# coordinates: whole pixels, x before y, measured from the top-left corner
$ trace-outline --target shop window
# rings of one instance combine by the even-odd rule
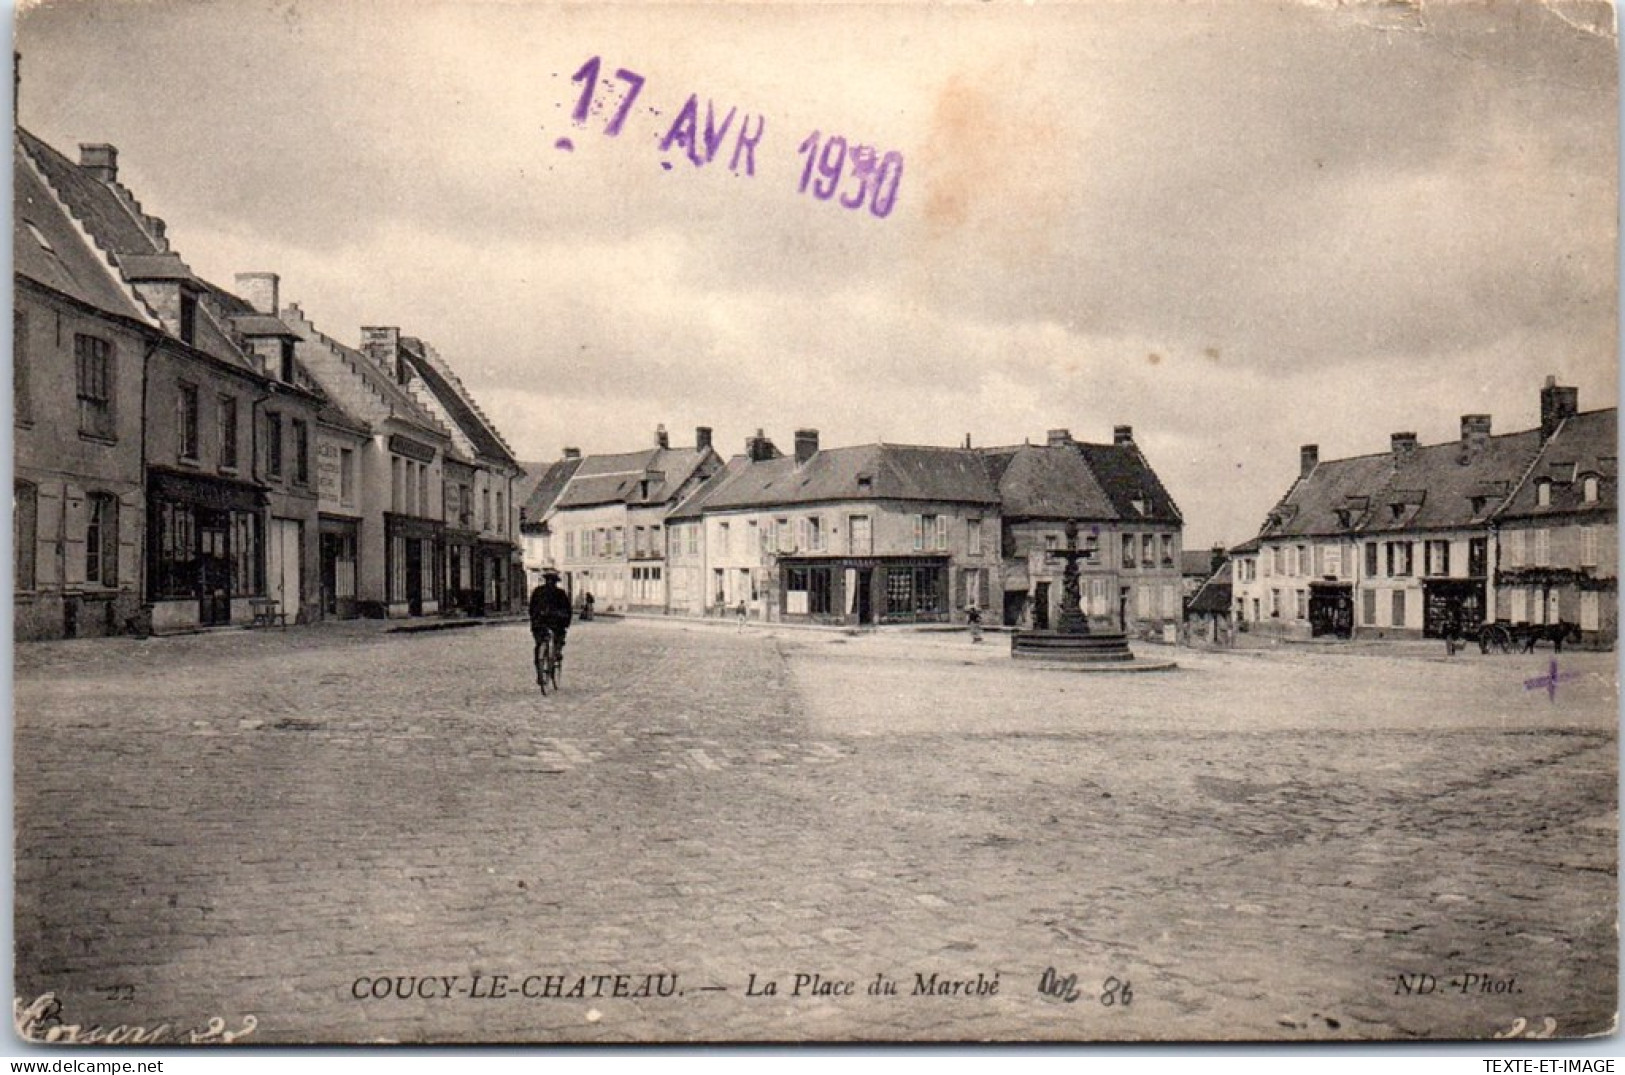
[[[38,519],[38,487],[28,482],[14,482],[14,588],[18,591],[30,591],[36,588],[36,566]]]

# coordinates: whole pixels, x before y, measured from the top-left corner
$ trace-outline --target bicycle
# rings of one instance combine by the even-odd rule
[[[543,695],[547,694],[549,683],[556,691],[559,686],[560,657],[557,646],[557,637],[553,628],[545,628],[539,638],[535,641],[533,657],[536,669],[537,683]]]

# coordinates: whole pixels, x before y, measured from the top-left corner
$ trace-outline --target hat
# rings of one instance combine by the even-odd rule
[[[558,579],[562,577],[560,572],[553,567],[543,568],[542,575],[544,579]]]

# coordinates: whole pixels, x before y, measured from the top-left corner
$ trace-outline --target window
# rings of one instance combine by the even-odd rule
[[[1412,573],[1412,542],[1386,542],[1387,574],[1391,577],[1409,577]]]
[[[1450,575],[1450,542],[1443,540],[1433,540],[1425,543],[1426,566],[1425,571],[1427,575],[1443,577]]]
[[[1550,541],[1551,533],[1549,529],[1542,529],[1533,530],[1534,544],[1534,566],[1550,566]]]
[[[697,555],[699,551],[699,541],[701,524],[692,524],[685,528],[687,531],[687,550],[689,554]]]
[[[1503,566],[1510,567],[1518,567],[1523,566],[1525,555],[1525,532],[1521,530],[1512,530],[1505,532],[1505,562]]]
[[[13,366],[14,420],[27,423],[33,418],[29,392],[29,357],[27,343],[27,318],[21,311],[14,311],[14,329],[12,359]]]
[[[934,532],[936,516],[932,515],[914,515],[913,548],[917,550],[923,550],[927,548],[928,535]]]
[[[291,422],[291,432],[293,444],[293,481],[298,484],[309,485],[309,446],[308,421],[294,418]],[[426,504],[426,497],[422,500]]]
[[[1580,542],[1580,567],[1596,567],[1598,562],[1598,539],[1596,527],[1587,526],[1579,528]]]
[[[1052,532],[1043,534],[1044,549],[1048,552],[1052,552],[1060,549],[1060,535]],[[1125,566],[1132,566],[1132,564],[1125,564]],[[1132,553],[1130,553],[1130,558],[1132,557]]]
[[[1374,577],[1378,574],[1378,545],[1374,542],[1367,542],[1365,546],[1365,558],[1364,573],[1367,578]]]
[[[1325,576],[1337,578],[1342,576],[1342,547],[1338,545],[1329,545],[1322,547],[1323,563],[1323,572]]]
[[[718,524],[718,544],[717,552],[718,556],[727,557],[731,552],[731,524],[725,521]]]
[[[183,290],[180,295],[179,318],[179,333],[182,341],[189,344],[195,344],[196,338],[197,296]]]
[[[1376,626],[1377,594],[1375,590],[1367,589],[1362,591],[1362,619],[1365,626]],[[1372,544],[1369,548],[1376,548]]]
[[[283,337],[280,341],[280,379],[285,383],[295,383],[295,341]]]
[[[827,567],[791,567],[786,569],[786,613],[794,615],[812,615],[827,614],[831,611],[832,569]]]
[[[935,518],[935,540],[934,547],[938,550],[947,550],[949,546],[948,535],[948,517],[940,515]]]
[[[195,462],[199,455],[199,402],[197,386],[181,382],[178,386],[176,421],[178,457],[183,460]]]
[[[868,516],[860,515],[848,517],[848,553],[855,555],[868,555],[873,552],[871,523]]]
[[[1468,576],[1473,577],[1484,577],[1487,573],[1487,538],[1470,538],[1468,553]]]
[[[76,333],[75,346],[79,433],[95,437],[110,438],[114,435],[112,403],[112,347],[108,340]]]
[[[237,401],[236,397],[221,395],[218,400],[218,415],[220,435],[219,466],[221,470],[235,470],[238,465],[238,428]]]
[[[238,596],[263,594],[265,590],[260,549],[261,519],[257,512],[243,511],[232,511],[230,515],[231,533],[231,592]]]
[[[564,537],[564,543],[565,557],[572,560],[576,557],[575,544],[575,531],[571,530],[565,532]]]
[[[30,482],[14,482],[14,588],[18,591],[30,591],[36,588],[36,554],[38,515],[38,500],[37,487]]]
[[[1271,589],[1270,594],[1270,615],[1274,618],[1279,618],[1281,614],[1281,591],[1278,589]]]
[[[1536,483],[1536,492],[1537,506],[1549,506],[1551,502],[1551,480],[1543,478]]]
[[[1599,487],[1598,478],[1593,475],[1588,475],[1582,479],[1582,496],[1583,502],[1589,504],[1598,502],[1599,497]]]
[[[1161,537],[1161,564],[1165,567],[1173,567],[1175,560],[1173,535],[1164,533]]]
[[[825,547],[822,520],[820,516],[811,516],[806,519],[808,540],[807,544],[810,551],[823,551]]]
[[[481,489],[481,499],[482,503],[481,510],[481,529],[488,530],[491,528],[491,493],[489,488]]]
[[[1406,590],[1393,590],[1392,595],[1392,614],[1391,625],[1395,627],[1404,627],[1406,623]]]
[[[967,519],[967,548],[969,556],[980,556],[983,552],[982,520],[978,518]]]
[[[1302,576],[1308,576],[1313,574],[1311,561],[1308,547],[1304,545],[1297,545],[1296,550],[1296,556],[1295,575]]]
[[[266,468],[268,477],[275,479],[281,478],[283,471],[282,425],[280,413],[266,412]],[[397,504],[401,502],[398,495]],[[397,459],[397,463],[402,461]]]
[[[109,587],[117,586],[118,522],[118,500],[113,494],[93,493],[87,499],[86,559],[85,578],[87,582]]]
[[[1295,592],[1295,618],[1300,621],[1307,619],[1307,594],[1302,589]]]
[[[340,502],[345,505],[353,505],[355,500],[356,468],[356,453],[354,449],[348,448],[340,448],[340,459],[339,473],[340,487]]]

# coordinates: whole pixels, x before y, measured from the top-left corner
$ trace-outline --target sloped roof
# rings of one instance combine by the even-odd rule
[[[735,477],[707,494],[706,509],[724,510],[847,500],[898,500],[998,504],[998,494],[978,453],[971,450],[882,444],[820,450],[799,467],[793,456],[753,462],[748,460]]]
[[[332,366],[357,379],[365,388],[360,399],[373,400],[382,405],[389,417],[402,421],[439,437],[447,437],[447,432],[437,418],[429,412],[365,354],[342,344],[320,331],[305,316],[297,304],[286,305],[279,318],[299,340],[327,350],[336,361],[330,364],[324,359],[314,364],[302,363],[312,379],[330,397],[339,395],[338,386],[325,383],[325,378],[334,374],[323,365]]]
[[[730,483],[737,480],[748,471],[751,461],[748,456],[742,454],[732,457],[698,486],[669,513],[668,518],[674,520],[697,518],[709,504],[711,497]]]
[[[14,142],[13,241],[14,272],[84,304],[123,317],[150,323],[150,317],[140,309],[120,284],[107,261],[88,246],[67,215],[66,209],[23,157],[20,146]]]
[[[522,525],[529,526],[540,524],[583,461],[580,457],[559,460],[549,464],[522,464],[527,475],[520,490]]]
[[[1197,550],[1183,549],[1180,554],[1180,564],[1182,576],[1198,577],[1207,577],[1213,570],[1213,551],[1204,549]]]
[[[1473,526],[1484,523],[1501,504],[1492,491],[1505,482],[1508,489],[1526,471],[1539,450],[1539,430],[1525,431],[1486,438],[1478,452],[1467,451],[1459,441],[1417,448],[1402,464],[1389,467],[1389,477],[1381,489],[1373,492],[1371,510],[1363,530],[1374,534],[1405,529],[1438,529]]]
[[[505,442],[488,421],[463,384],[451,372],[429,356],[428,350],[418,339],[402,337],[400,341],[401,352],[412,371],[423,379],[476,449],[480,455],[517,468],[518,462]]]
[[[1125,521],[1145,521],[1176,525],[1182,524],[1182,517],[1177,506],[1136,445],[1131,443],[1106,445],[1079,442],[1075,445],[1087,461],[1095,479],[1116,510],[1118,517]],[[1135,509],[1134,500],[1143,498],[1145,511]]]
[[[1319,462],[1308,476],[1297,479],[1271,513],[1274,523],[1266,523],[1263,535],[1270,537],[1312,536],[1345,533],[1362,526],[1373,503],[1373,497],[1391,477],[1393,468],[1392,457],[1386,453]],[[1348,513],[1348,523],[1342,523],[1337,515],[1340,511]]]
[[[1231,562],[1227,559],[1217,570],[1213,572],[1192,597],[1188,606],[1188,612],[1227,613],[1231,611],[1233,600],[1233,572]]]
[[[718,458],[713,450],[694,448],[652,448],[637,452],[585,456],[555,503],[556,508],[574,508],[616,503],[640,506],[663,504],[672,499],[703,465]],[[644,479],[650,479],[645,491]]]
[[[1120,513],[1097,479],[1086,456],[1074,445],[1054,446],[1025,445],[1015,448],[984,451],[983,456],[990,464],[990,477],[995,476],[1005,519],[1035,518],[1048,519],[1115,520]]]
[[[155,255],[167,252],[151,235],[113,190],[42,140],[19,127],[16,133],[28,153],[58,195],[104,253],[126,255]]]
[[[1506,503],[1499,517],[1536,519],[1575,513],[1605,511],[1617,515],[1617,408],[1579,413],[1563,421],[1540,451],[1526,477]],[[1598,501],[1588,504],[1583,499],[1583,477],[1594,474],[1598,479]],[[1542,507],[1537,500],[1540,480],[1550,481],[1550,503]]]

